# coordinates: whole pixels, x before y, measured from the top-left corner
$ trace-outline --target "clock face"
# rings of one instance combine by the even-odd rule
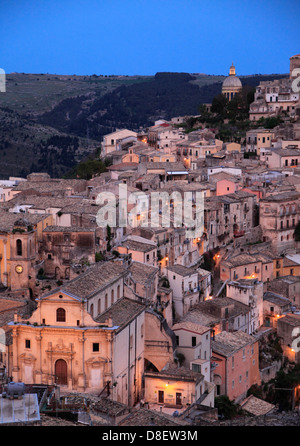
[[[21,265],[17,265],[15,268],[16,272],[20,274],[23,272],[23,267]]]

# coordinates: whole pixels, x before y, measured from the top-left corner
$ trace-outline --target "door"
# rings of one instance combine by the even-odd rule
[[[55,382],[59,385],[66,385],[67,383],[67,364],[65,360],[61,359],[60,359],[56,361],[55,366]]]
[[[158,391],[158,402],[160,403],[164,403],[164,391]]]
[[[176,405],[181,405],[182,403],[182,394],[180,393],[176,393]]]

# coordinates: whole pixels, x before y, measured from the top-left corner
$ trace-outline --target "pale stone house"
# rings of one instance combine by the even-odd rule
[[[194,268],[190,268],[180,265],[176,264],[167,268],[167,275],[171,289],[173,290],[173,301],[174,305],[175,313],[177,317],[181,317],[185,315],[190,308],[199,302],[199,278],[197,270]]]
[[[184,367],[179,367],[173,364],[168,364],[159,372],[145,372],[144,376],[145,382],[145,401],[149,402],[149,404],[158,404],[164,407],[170,407],[176,409],[187,408],[189,405],[194,403],[204,395],[204,398],[201,404],[213,407],[214,405],[214,392],[212,386],[209,386],[210,392],[205,396],[205,391],[209,388],[205,384],[204,378],[202,374],[198,373]]]
[[[205,380],[209,382],[211,381],[210,370],[211,346],[211,330],[209,327],[186,321],[181,321],[173,325],[172,329],[175,334],[177,343],[176,352],[183,354],[184,358],[183,365],[188,368],[203,375]]]
[[[228,281],[226,284],[226,296],[238,301],[246,305],[251,309],[249,321],[249,326],[245,330],[246,333],[251,334],[260,328],[259,327],[263,325],[263,283],[255,279],[240,279],[235,281]]]
[[[297,244],[294,239],[294,234],[295,228],[300,218],[300,208],[299,201],[300,193],[296,191],[289,191],[291,192],[275,193],[260,200],[260,223],[263,233],[263,241],[271,241],[272,247],[277,254],[281,254],[287,249],[296,248]]]

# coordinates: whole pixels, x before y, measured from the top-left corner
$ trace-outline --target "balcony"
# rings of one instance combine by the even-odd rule
[[[245,235],[245,231],[243,230],[239,230],[241,231],[234,231],[234,237],[239,238],[237,237],[241,237]]]

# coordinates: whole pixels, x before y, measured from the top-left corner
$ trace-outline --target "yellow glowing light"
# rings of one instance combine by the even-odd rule
[[[166,257],[166,261],[170,260],[168,259],[170,258]]]

